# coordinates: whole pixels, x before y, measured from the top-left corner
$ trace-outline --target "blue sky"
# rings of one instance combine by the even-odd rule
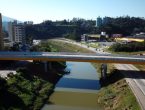
[[[107,16],[114,17],[127,15],[139,17],[145,17],[145,0],[0,0],[0,13],[1,13],[6,16],[18,19],[19,20],[23,21],[30,20],[35,22],[33,23],[39,23],[43,21],[44,20],[54,20],[71,19],[74,17],[76,17],[88,19],[96,19],[97,16],[103,16],[101,17]]]

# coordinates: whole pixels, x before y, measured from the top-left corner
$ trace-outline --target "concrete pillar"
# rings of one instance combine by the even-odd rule
[[[47,61],[44,61],[44,68],[45,72],[48,72],[47,63]]]
[[[107,75],[107,64],[102,64],[101,67],[101,77],[104,79],[106,79]]]
[[[45,72],[48,72],[48,68],[50,71],[52,68],[52,63],[50,62],[44,61],[44,68]]]
[[[52,68],[52,63],[50,62],[48,62],[48,67],[50,71]]]

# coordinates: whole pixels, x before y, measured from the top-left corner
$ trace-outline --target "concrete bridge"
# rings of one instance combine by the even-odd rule
[[[50,61],[71,61],[84,62],[88,62],[105,63],[113,63],[130,64],[145,64],[145,56],[126,55],[121,55],[105,54],[89,54],[79,53],[57,52],[0,52],[0,60],[33,60]]]

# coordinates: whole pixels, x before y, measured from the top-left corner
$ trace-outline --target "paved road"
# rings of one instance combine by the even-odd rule
[[[9,73],[17,74],[16,73],[16,71],[14,70],[0,70],[0,77],[5,78],[6,78]]]
[[[128,83],[128,84],[132,90],[138,101],[142,109],[143,110],[145,110],[145,78],[144,80],[145,76],[144,74],[139,74],[139,68],[138,70],[135,66],[128,64],[115,64],[115,67],[119,70],[124,70],[124,72],[122,72],[125,76],[127,78],[125,78]]]
[[[118,70],[122,71],[122,72],[125,76],[126,81],[136,97],[136,98],[138,101],[140,105],[142,110],[145,110],[145,74],[139,74],[139,69],[138,69],[134,66],[130,64],[114,64],[114,65]],[[74,43],[80,46],[85,47],[78,43]],[[88,49],[92,50],[95,52],[96,52],[95,48],[94,51],[93,49],[87,48]],[[67,42],[69,42],[68,40]]]

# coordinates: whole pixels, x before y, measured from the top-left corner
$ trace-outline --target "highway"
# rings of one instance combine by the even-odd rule
[[[89,62],[106,63],[113,63],[130,64],[145,64],[145,57],[143,56],[128,56],[120,55],[104,54],[91,54],[79,53],[75,53],[59,52],[0,52],[0,60],[34,60],[51,61],[72,61],[85,62]]]

